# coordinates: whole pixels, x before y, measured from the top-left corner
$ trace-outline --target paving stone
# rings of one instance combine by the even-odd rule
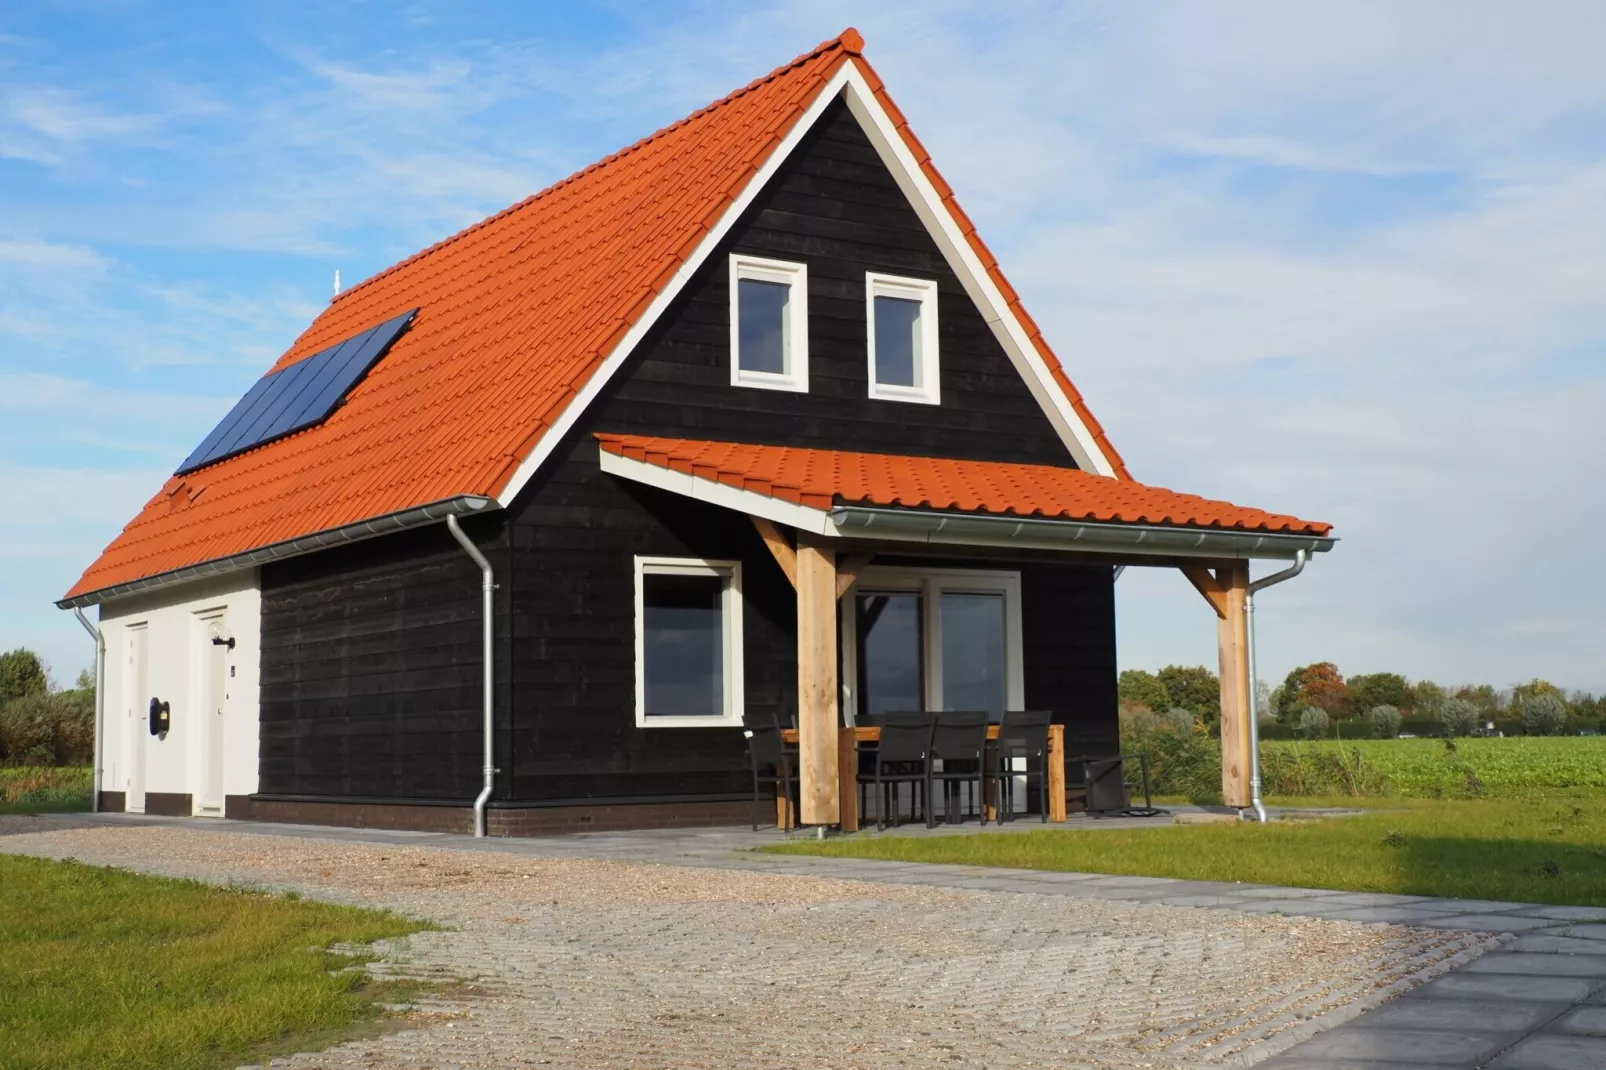
[[[1529,1032],[1546,1024],[1569,1008],[1566,1002],[1549,1003],[1519,1000],[1499,1000],[1406,998],[1393,1000],[1367,1012],[1349,1024],[1348,1028],[1384,1028],[1452,1031]]]
[[[1464,967],[1467,972],[1476,973],[1516,974],[1531,976],[1578,977],[1606,979],[1606,955],[1568,955],[1502,951],[1489,953]]]
[[[1582,954],[1606,956],[1606,942],[1554,935],[1547,933],[1536,933],[1518,937],[1506,946],[1506,950],[1526,952]]]
[[[1417,904],[1425,908],[1437,910],[1447,915],[1463,914],[1490,913],[1519,910],[1528,905],[1515,902],[1446,898],[1427,898]]]
[[[1387,1060],[1433,1066],[1464,1066],[1481,1062],[1492,1057],[1522,1037],[1521,1031],[1502,1033],[1375,1028],[1357,1028],[1351,1024],[1322,1033],[1290,1050],[1287,1056],[1309,1059]]]
[[[1342,893],[1336,893],[1330,890],[1274,886],[1258,887],[1244,887],[1238,890],[1238,894],[1259,898],[1300,899],[1328,898]]]
[[[1408,907],[1360,907],[1342,910],[1324,910],[1321,916],[1364,923],[1381,922],[1399,924],[1418,924],[1427,918],[1435,916],[1431,913]]]
[[[1606,941],[1606,924],[1579,924],[1559,931],[1559,935],[1565,935],[1577,938]]]
[[[1430,1065],[1419,1062],[1395,1062],[1391,1060],[1361,1059],[1289,1059],[1285,1056],[1279,1056],[1256,1065],[1256,1070],[1447,1070],[1444,1065]],[[1467,1063],[1466,1070],[1476,1070],[1475,1065]]]
[[[1606,1038],[1574,1036],[1541,1033],[1533,1035],[1523,1040],[1489,1064],[1489,1070],[1598,1070],[1606,1065]]]
[[[1565,977],[1515,977],[1508,975],[1467,972],[1463,969],[1438,978],[1406,994],[1403,998],[1418,999],[1460,998],[1578,1003],[1590,996],[1597,984],[1590,979]]]
[[[1606,1007],[1596,1006],[1583,1006],[1575,1008],[1548,1025],[1545,1031],[1572,1034],[1606,1037]]]
[[[1538,906],[1524,909],[1523,915],[1533,917],[1541,917],[1559,920],[1586,921],[1597,921],[1606,922],[1606,908],[1578,906]]]
[[[1386,893],[1338,893],[1323,900],[1324,904],[1360,907],[1393,907],[1429,904],[1427,908],[1433,913],[1442,915],[1448,912],[1443,907],[1433,905],[1431,897],[1402,895]]]
[[[1495,914],[1478,913],[1439,917],[1427,917],[1415,923],[1426,927],[1461,929],[1472,931],[1501,932],[1517,933],[1557,927],[1554,920]]]

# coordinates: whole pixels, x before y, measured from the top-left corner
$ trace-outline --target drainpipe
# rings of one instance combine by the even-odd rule
[[[89,620],[81,608],[74,608],[74,614],[80,623],[95,641],[97,650],[95,668],[95,719],[92,788],[92,812],[99,812],[99,802],[102,785],[103,715],[104,670],[106,649],[103,635],[100,629]]]
[[[493,790],[495,769],[493,756],[494,670],[494,627],[493,606],[495,586],[492,565],[462,530],[455,515],[449,515],[445,521],[450,533],[482,571],[483,629],[483,787],[474,804],[474,837],[486,836],[485,809]]]
[[[1259,591],[1299,575],[1308,561],[1307,551],[1302,549],[1296,552],[1295,563],[1288,568],[1248,584],[1245,597],[1245,608],[1248,637],[1248,683],[1251,711],[1251,741],[1252,775],[1251,784],[1252,806],[1259,822],[1264,824],[1268,819],[1262,796],[1262,786],[1259,733],[1259,708],[1256,672],[1256,648],[1254,614],[1254,595]]]

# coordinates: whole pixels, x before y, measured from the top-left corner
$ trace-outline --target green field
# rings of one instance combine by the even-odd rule
[[[1540,793],[1606,793],[1606,737],[1457,738],[1451,751],[1443,739],[1367,740],[1341,743],[1268,741],[1261,746],[1269,793],[1297,794],[1279,790],[1274,778],[1287,779],[1281,769],[1324,756],[1330,764],[1340,764],[1345,753],[1356,755],[1385,781],[1383,794],[1408,798],[1515,798]]]
[[[883,836],[867,833],[825,841],[805,841],[765,848],[774,852],[1052,870],[1142,875],[1376,892],[1596,906],[1606,906],[1606,807],[1569,799],[1535,798],[1527,800],[1408,802],[1351,817],[1262,825],[1246,822],[1125,829],[1038,830],[990,835],[925,837]]]
[[[1262,744],[1263,783],[1267,796],[1328,796],[1460,799],[1518,798],[1537,793],[1593,797],[1606,792],[1606,737],[1515,737],[1491,738],[1375,740],[1305,742],[1268,740]],[[1220,800],[1220,742],[1202,732],[1151,731],[1130,733],[1123,740],[1123,750],[1149,754],[1155,794],[1202,802]]]
[[[64,862],[0,855],[0,1066],[8,1070],[51,1070],[93,1067],[193,1070],[237,1066],[268,1046],[308,1037],[328,1042],[379,1014],[380,991],[363,988],[361,972],[331,973],[351,961],[323,949],[416,932],[428,926],[393,915]]]
[[[91,770],[86,767],[0,767],[0,813],[81,812],[90,810],[93,783]]]

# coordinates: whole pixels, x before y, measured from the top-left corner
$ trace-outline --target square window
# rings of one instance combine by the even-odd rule
[[[934,281],[907,279],[870,273],[866,275],[869,367],[869,397],[936,404],[940,401],[937,343],[937,301]]]
[[[733,385],[807,392],[807,272],[803,264],[733,254],[730,264],[731,381]]]
[[[637,603],[637,726],[741,725],[742,719],[740,564],[689,559],[637,558],[636,581]]]

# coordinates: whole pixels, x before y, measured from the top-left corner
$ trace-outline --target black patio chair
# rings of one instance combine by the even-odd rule
[[[1142,752],[1106,756],[1082,755],[1067,759],[1067,769],[1080,769],[1080,778],[1086,792],[1084,809],[1088,816],[1096,818],[1108,816],[1149,817],[1165,815],[1170,811],[1153,806],[1147,754]],[[1144,802],[1140,807],[1132,802],[1132,786],[1127,779],[1127,763],[1135,758],[1139,764]]]
[[[768,780],[775,784],[776,795],[785,805],[784,813],[789,817],[785,823],[777,822],[785,833],[795,822],[795,795],[791,787],[798,781],[794,763],[795,753],[785,742],[777,726],[754,726],[743,731],[748,743],[753,780],[753,832],[758,830],[762,802],[761,781]]]
[[[932,768],[931,762],[934,722],[930,714],[882,714],[870,723],[880,723],[881,737],[870,758],[871,772],[859,771],[857,780],[861,786],[874,785],[877,799],[877,829],[886,829],[889,812],[895,827],[898,820],[895,798],[899,785],[908,784],[911,788],[911,821],[914,817],[916,803],[922,801],[928,828],[934,826],[930,795]]]
[[[998,797],[998,819],[1002,821],[1015,819],[1014,798],[1014,784],[1019,779],[1029,794],[1034,778],[1038,787],[1038,801],[1042,822],[1046,823],[1049,817],[1048,794],[1048,752],[1052,711],[1006,711],[1000,723],[999,737],[993,747],[994,759],[992,763]]]
[[[973,798],[977,805],[982,824],[986,825],[986,812],[983,797],[985,781],[991,777],[986,758],[988,747],[988,731],[991,719],[987,710],[975,711],[944,711],[936,714],[933,741],[934,756],[941,761],[942,768],[932,772],[932,781],[942,783],[945,806],[945,819],[949,824],[959,823],[962,808],[956,810],[956,802],[965,784],[975,784]]]

